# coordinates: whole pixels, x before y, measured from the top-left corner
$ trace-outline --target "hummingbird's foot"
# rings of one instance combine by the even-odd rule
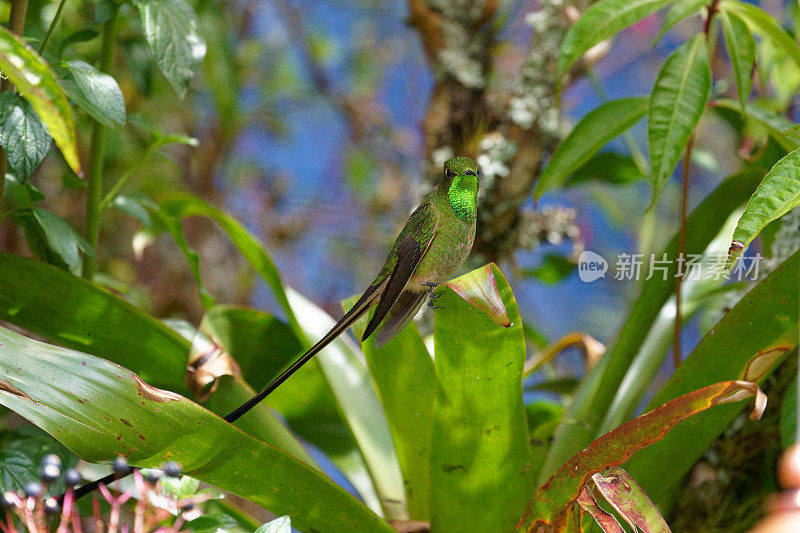
[[[433,292],[438,285],[438,283],[428,282],[423,282],[422,285],[429,287],[429,296],[428,307],[431,309],[436,309],[440,307],[434,305],[434,300],[441,297]]]

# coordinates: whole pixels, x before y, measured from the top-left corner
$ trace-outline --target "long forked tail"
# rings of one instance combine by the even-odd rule
[[[374,301],[381,294],[381,290],[385,284],[386,280],[378,285],[370,286],[356,303],[333,327],[329,332],[290,366],[271,382],[261,391],[236,409],[223,418],[231,424],[264,399],[272,392],[331,342],[347,329],[368,311]]]

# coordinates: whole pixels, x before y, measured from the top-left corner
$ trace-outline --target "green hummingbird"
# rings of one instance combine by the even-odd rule
[[[476,227],[478,182],[481,172],[476,162],[467,157],[454,157],[445,162],[440,183],[412,214],[395,241],[381,270],[353,307],[337,322],[327,334],[257,395],[224,418],[231,423],[263,399],[321,350],[351,326],[373,306],[377,307],[363,334],[362,342],[377,330],[375,342],[377,347],[385,344],[409,323],[427,299],[429,306],[433,309],[434,290],[437,285],[447,280],[469,255],[474,241]]]

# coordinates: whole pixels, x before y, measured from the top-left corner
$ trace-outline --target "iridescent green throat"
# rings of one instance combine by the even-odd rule
[[[455,215],[461,220],[467,222],[473,220],[476,215],[476,200],[478,188],[478,177],[467,174],[465,175],[458,175],[454,177],[449,189],[448,194],[450,205]]]

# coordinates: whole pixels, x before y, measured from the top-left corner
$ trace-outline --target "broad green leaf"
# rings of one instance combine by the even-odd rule
[[[606,467],[620,465],[638,451],[659,441],[680,423],[715,406],[756,396],[756,408],[753,413],[754,418],[759,418],[766,404],[766,397],[754,383],[742,381],[725,381],[685,394],[646,413],[595,440],[590,446],[576,454],[539,488],[527,506],[518,526],[518,530],[532,532],[541,527],[565,527],[566,511],[578,497],[581,490],[590,480],[592,475],[603,471]]]
[[[92,462],[108,462],[121,453],[135,466],[154,467],[166,460],[179,461],[187,475],[243,497],[277,514],[290,516],[300,530],[392,532],[392,528],[340,487],[305,464],[237,429],[215,415],[179,395],[152,387],[128,370],[90,355],[34,341],[0,328],[0,363],[6,384],[0,392],[0,402],[48,432],[83,459]]]
[[[779,361],[797,345],[800,307],[800,293],[786,289],[800,285],[800,251],[780,265],[746,295],[705,335],[698,345],[647,405],[645,411],[688,392],[723,379],[744,379],[748,381],[763,381]],[[688,472],[714,441],[733,421],[741,411],[742,405],[720,407],[716,412],[700,415],[676,428],[662,441],[634,456],[625,467],[655,502],[659,502]]]
[[[615,152],[608,151],[596,154],[573,173],[565,182],[566,187],[582,184],[591,181],[596,181],[619,185],[626,185],[644,177],[633,158],[621,155]]]
[[[36,208],[15,214],[15,220],[21,222],[34,252],[42,259],[50,263],[66,269],[75,274],[79,273],[81,268],[81,252],[94,257],[94,252],[89,244],[62,218],[49,210]]]
[[[0,143],[5,151],[10,165],[22,183],[33,173],[48,151],[51,141],[49,134],[30,104],[19,96],[11,92],[0,93]]]
[[[644,97],[630,97],[604,103],[583,117],[566,138],[561,142],[537,181],[534,190],[534,198],[539,198],[546,191],[560,185],[611,140],[617,137],[641,119],[648,110],[648,99]]]
[[[711,74],[706,43],[703,35],[696,35],[673,52],[665,62],[657,78],[650,100],[648,128],[648,138],[654,194],[653,204],[663,184],[671,175],[704,111],[709,99],[711,84]]]
[[[316,356],[316,357],[346,421],[357,443],[372,478],[382,506],[387,518],[402,517],[405,498],[402,474],[393,442],[391,432],[371,377],[360,356],[358,348],[349,336],[341,335]],[[286,294],[308,338],[322,338],[336,322],[321,309],[289,287]]]
[[[539,481],[543,482],[562,464],[599,435],[599,427],[623,379],[663,306],[674,293],[674,277],[677,267],[677,248],[678,238],[676,234],[662,252],[656,254],[656,258],[667,260],[670,265],[665,277],[656,275],[642,283],[640,292],[614,341],[608,348],[605,354],[576,391],[575,398],[555,436]],[[744,204],[760,180],[760,172],[752,170],[731,176],[725,180],[698,205],[687,220],[686,254],[701,254],[716,235],[719,228],[735,209]]]
[[[793,37],[776,23],[773,17],[757,6],[753,4],[736,0],[722,0],[717,7],[722,11],[729,11],[738,15],[753,28],[764,36],[768,38],[778,47],[784,50],[791,59],[800,67],[800,47]]]
[[[677,0],[668,11],[664,18],[663,24],[659,33],[653,42],[653,46],[660,40],[663,35],[678,23],[688,17],[699,13],[702,8],[708,4],[708,0]]]
[[[509,531],[519,518],[534,484],[525,409],[522,397],[522,374],[525,356],[525,344],[519,312],[512,292],[503,274],[492,264],[492,272],[512,325],[503,328],[477,308],[465,301],[450,288],[445,288],[436,303],[434,334],[436,388],[433,415],[433,432],[431,466],[431,529],[439,531]]]
[[[62,270],[41,262],[14,255],[0,253],[0,270],[3,274],[3,281],[0,285],[0,319],[42,336],[51,342],[108,358],[136,372],[150,383],[179,392],[187,391],[184,378],[190,343],[156,319],[118,297]]]
[[[16,87],[19,92],[32,106],[58,146],[68,164],[76,174],[82,175],[76,144],[76,136],[73,115],[66,96],[58,83],[55,75],[49,65],[33,49],[4,27],[0,27],[0,70]]]
[[[766,175],[748,202],[734,232],[729,257],[729,266],[733,264],[742,252],[766,225],[800,205],[800,147],[776,163]]]
[[[376,349],[373,337],[362,343],[362,349],[390,428],[403,475],[409,516],[413,520],[428,520],[430,516],[430,462],[433,400],[435,379],[432,359],[417,328],[410,324],[385,345]],[[353,331],[358,340],[362,337],[371,314],[367,314],[354,324]],[[343,306],[348,311],[359,297],[354,296],[346,301]]]
[[[674,0],[602,0],[591,5],[569,29],[561,44],[558,66],[559,73],[563,74],[591,48],[602,41],[612,37],[621,31],[672,2]]]
[[[66,65],[83,97],[83,102],[76,102],[92,116],[105,125],[112,128],[116,124],[124,127],[126,120],[125,102],[121,91],[115,79],[110,75],[102,72],[86,62],[79,60],[66,61]]]
[[[722,25],[725,44],[735,75],[739,100],[743,112],[745,109],[752,85],[751,75],[756,59],[756,51],[755,42],[746,24],[736,15],[723,10],[719,14]]]
[[[754,102],[748,102],[745,104],[743,116],[765,127],[773,138],[786,152],[790,152],[800,146],[800,142],[796,141],[783,133],[792,126],[792,122],[784,116],[774,112]],[[712,107],[719,107],[729,109],[737,112],[742,113],[742,109],[738,102],[731,99],[717,99],[712,102]]]
[[[144,29],[146,39],[158,66],[180,97],[184,97],[190,81],[199,67],[206,53],[206,44],[198,30],[198,20],[192,7],[184,0],[136,0],[135,4],[139,10],[141,22]]]

